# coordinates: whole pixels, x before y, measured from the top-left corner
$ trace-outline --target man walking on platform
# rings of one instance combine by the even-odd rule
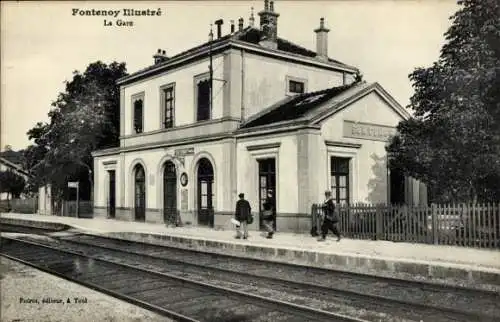
[[[244,199],[244,194],[240,192],[239,197],[240,199],[236,202],[235,219],[241,224],[237,225],[237,233],[236,238],[239,239],[241,238],[241,230],[243,230],[243,239],[248,239],[248,230],[247,223],[251,216],[251,207],[248,201]]]
[[[337,241],[340,241],[341,237],[337,226],[339,220],[338,215],[335,210],[335,205],[330,191],[325,191],[325,201],[323,205],[323,213],[324,217],[322,227],[321,226],[322,234],[322,238],[318,241],[324,241],[330,229],[333,233],[333,234],[337,236]]]

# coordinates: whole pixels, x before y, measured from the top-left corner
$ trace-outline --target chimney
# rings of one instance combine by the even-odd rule
[[[221,19],[219,19],[214,22],[217,26],[217,39],[221,38],[221,27],[223,23],[223,20]]]
[[[317,48],[316,53],[316,57],[319,59],[324,60],[328,60],[328,35],[329,29],[325,27],[324,19],[323,16],[320,20],[320,27],[314,30],[316,34],[316,46]]]
[[[234,20],[232,20],[230,21],[231,25],[230,26],[231,34],[235,32],[235,29]]]
[[[264,47],[273,49],[277,49],[277,19],[280,15],[274,11],[274,1],[264,0],[264,10],[258,13],[260,17],[260,28],[262,32],[262,40],[258,43]]]
[[[166,51],[164,50],[158,49],[156,54],[153,56],[154,60],[154,64],[158,64],[167,60],[169,58],[166,55]]]
[[[211,25],[210,23],[210,28],[209,39],[208,41],[210,42],[214,40],[213,37],[212,23]]]
[[[251,7],[251,14],[249,20],[249,26],[254,27],[255,22],[254,13],[254,9],[255,8]]]
[[[243,30],[244,22],[243,18],[241,16],[238,21],[238,30],[241,31]]]

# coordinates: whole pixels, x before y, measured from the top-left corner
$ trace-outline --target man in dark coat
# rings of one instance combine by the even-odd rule
[[[239,197],[240,199],[236,202],[235,219],[241,223],[237,228],[237,234],[236,238],[239,239],[241,238],[241,230],[243,230],[243,239],[247,239],[248,235],[248,230],[247,223],[250,218],[251,214],[251,207],[248,201],[244,199],[244,194],[240,192]]]
[[[335,205],[330,191],[325,191],[325,201],[323,205],[323,212],[324,216],[323,223],[321,228],[322,232],[322,238],[318,241],[324,241],[330,229],[333,233],[333,234],[337,236],[337,241],[340,241],[341,237],[337,226],[339,221],[338,216],[335,210]]]

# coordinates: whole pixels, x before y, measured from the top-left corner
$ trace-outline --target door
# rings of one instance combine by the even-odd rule
[[[109,176],[109,194],[108,198],[109,202],[108,209],[108,214],[109,218],[115,218],[116,204],[116,187],[115,170],[110,170],[109,172],[108,170]]]
[[[141,165],[137,165],[135,171],[135,195],[134,202],[135,220],[138,221],[145,221],[146,200],[145,181],[145,173],[143,168]]]
[[[267,159],[262,159],[258,161],[259,165],[259,215],[264,211],[263,206],[270,193],[271,199],[272,204],[273,214],[276,215],[276,164],[274,158]],[[260,229],[265,229],[264,225],[263,220],[261,215],[259,217],[259,223]],[[276,216],[275,216],[273,224],[275,231],[276,229]]]
[[[390,183],[389,188],[389,192],[390,198],[389,200],[390,204],[405,204],[405,177],[403,171],[395,167],[390,168],[389,181]]]
[[[176,169],[174,163],[170,161],[168,161],[165,163],[163,179],[164,194],[163,198],[164,202],[164,222],[169,223],[176,224],[177,206],[177,182]]]
[[[350,204],[350,195],[349,168],[350,158],[340,157],[331,157],[331,163],[330,167],[331,171],[331,186],[332,196],[334,200],[337,204],[346,205]]]
[[[214,177],[213,168],[209,160],[203,157],[198,164],[198,169],[197,173],[198,179],[197,187],[198,197],[198,225],[205,226],[214,227],[213,197],[213,185]]]

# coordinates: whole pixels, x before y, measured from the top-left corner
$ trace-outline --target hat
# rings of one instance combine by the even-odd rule
[[[241,198],[244,198],[244,193],[240,193],[238,196]]]

